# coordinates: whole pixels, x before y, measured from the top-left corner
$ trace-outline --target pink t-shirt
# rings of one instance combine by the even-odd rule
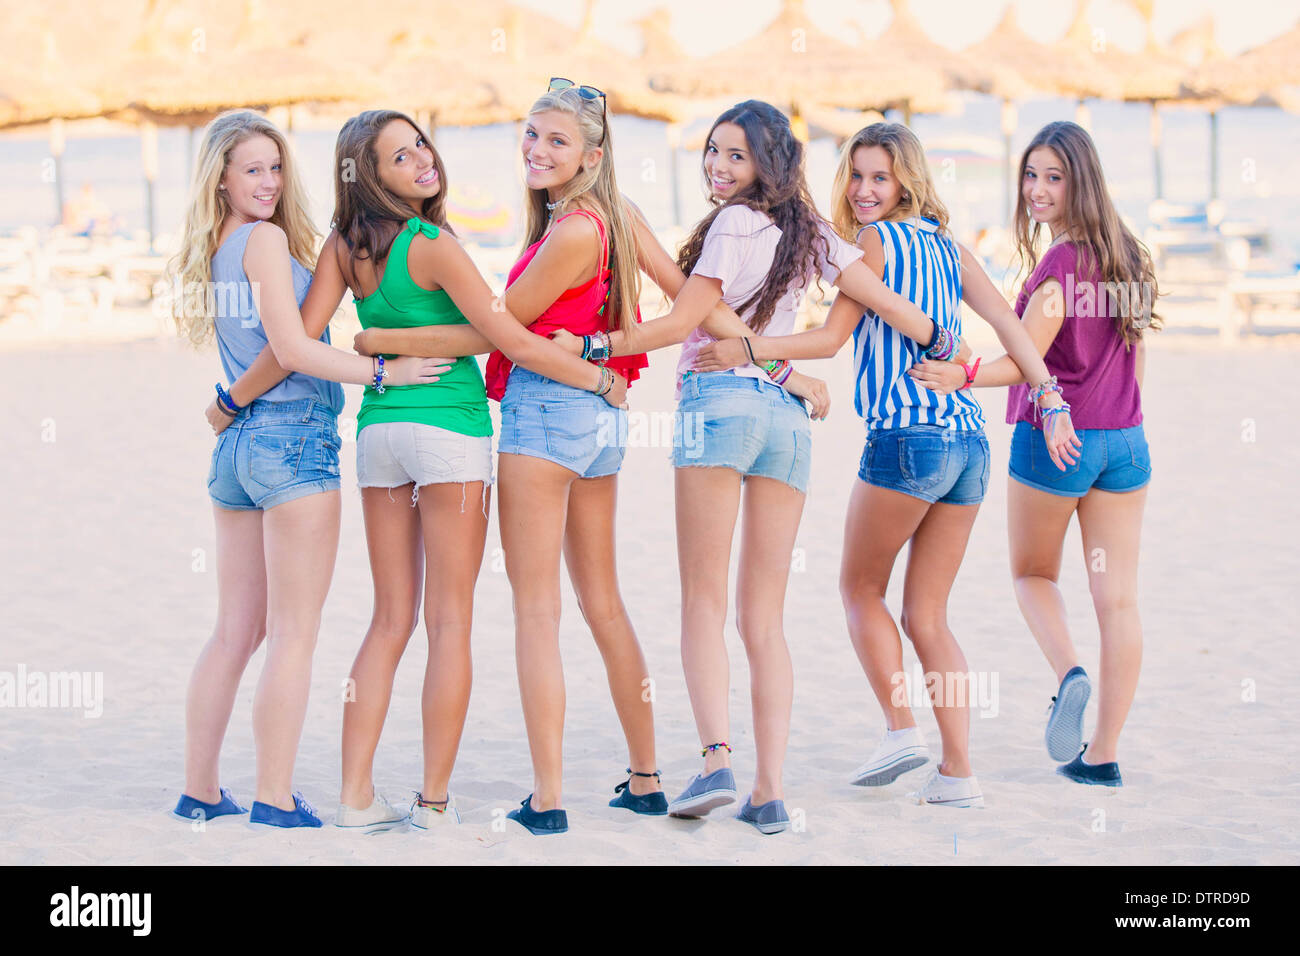
[[[1074,242],[1064,242],[1048,250],[1022,288],[1016,303],[1016,311],[1022,318],[1030,297],[1045,282],[1054,278],[1062,287],[1065,313],[1060,330],[1043,357],[1049,373],[1057,377],[1064,400],[1071,405],[1070,419],[1076,429],[1115,429],[1135,427],[1143,421],[1139,389],[1136,378],[1136,347],[1127,348],[1111,313],[1111,297],[1104,292],[1095,273],[1086,273]],[[1028,385],[1009,387],[1006,420],[1010,425],[1024,420],[1041,428],[1041,420],[1034,424],[1034,410],[1027,400]]]
[[[700,256],[691,274],[721,279],[723,301],[735,310],[760,289],[772,267],[781,232],[768,215],[741,204],[733,204],[722,209],[709,227]],[[814,271],[833,283],[843,269],[862,258],[862,250],[838,237],[828,223],[821,229],[829,245],[829,258],[818,253]],[[796,280],[777,303],[771,318],[762,334],[776,337],[793,334],[800,297],[813,279],[814,268],[800,281]],[[700,350],[715,339],[698,326],[683,342],[677,369],[679,398],[681,376],[691,369]],[[765,371],[754,364],[729,370],[733,374],[771,382]],[[747,321],[755,311],[752,307],[739,316]]]

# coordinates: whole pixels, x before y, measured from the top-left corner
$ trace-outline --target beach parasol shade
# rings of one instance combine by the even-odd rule
[[[53,30],[47,29],[41,32],[34,56],[31,46],[23,49],[11,34],[8,42],[0,42],[0,123],[0,128],[40,123],[55,119],[75,119],[99,116],[103,110],[102,100],[71,71],[60,54]]]
[[[820,105],[855,109],[889,107],[915,97],[925,98],[927,103],[942,98],[944,86],[941,74],[893,59],[875,42],[861,49],[829,35],[809,21],[801,0],[785,0],[777,17],[756,36],[719,52],[673,69],[662,69],[651,76],[651,85],[657,89],[694,97],[745,99],[757,97],[787,109],[794,104]]]
[[[1277,105],[1286,108],[1294,103],[1296,89],[1300,87],[1300,21],[1277,37],[1234,58],[1207,61],[1192,74],[1188,85],[1195,93],[1242,105]]]
[[[1005,99],[1021,99],[1034,94],[1078,98],[1098,95],[1098,79],[1092,75],[1094,67],[1089,58],[1082,55],[1075,49],[1049,44],[1032,38],[1024,32],[1019,23],[1014,4],[1009,3],[1000,21],[986,37],[962,51],[967,59],[981,62],[992,74],[992,85],[988,91]]]
[[[1115,45],[1111,36],[1091,24],[1088,15],[1088,0],[1077,0],[1074,18],[1064,37],[1053,48],[1061,57],[1069,57],[1083,68],[1077,74],[1081,81],[1077,94],[1080,99],[1093,98],[1151,102],[1185,99],[1184,84],[1190,72],[1186,64],[1156,41],[1152,25],[1150,4],[1134,3],[1145,23],[1143,47],[1136,52],[1129,52]]]

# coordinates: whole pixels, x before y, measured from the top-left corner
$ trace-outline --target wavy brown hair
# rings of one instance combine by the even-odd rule
[[[1116,327],[1128,347],[1138,340],[1145,328],[1162,329],[1163,321],[1152,309],[1159,292],[1150,252],[1123,223],[1108,192],[1097,149],[1088,133],[1074,122],[1056,121],[1042,128],[1025,148],[1019,166],[1019,183],[1013,228],[1021,275],[1031,276],[1038,263],[1042,225],[1031,220],[1025,198],[1024,182],[1030,153],[1039,148],[1051,149],[1060,163],[1066,185],[1065,220],[1058,234],[1068,234],[1078,249],[1082,268],[1097,273],[1105,286],[1118,286],[1130,306],[1126,308],[1114,308]],[[1137,296],[1128,295],[1129,290],[1138,290]]]
[[[345,121],[336,139],[334,176],[335,206],[331,224],[346,244],[352,260],[370,259],[376,267],[385,260],[393,241],[413,212],[410,207],[391,193],[383,184],[379,176],[375,141],[380,132],[392,121],[406,121],[424,142],[432,146],[430,139],[408,115],[394,110],[368,110]],[[441,187],[435,195],[424,200],[414,212],[418,217],[454,234],[446,222],[445,205],[449,187],[443,163],[437,150],[433,149],[434,162]]]
[[[722,113],[711,127],[702,158],[707,157],[714,133],[721,123],[733,123],[743,130],[757,173],[755,180],[726,204],[711,200],[715,207],[694,228],[679,251],[678,266],[689,276],[701,254],[708,230],[721,211],[729,205],[743,205],[769,216],[782,233],[770,269],[762,286],[735,311],[742,315],[753,306],[755,311],[747,324],[760,335],[769,323],[778,302],[795,283],[805,279],[819,252],[829,258],[830,244],[820,229],[829,223],[817,212],[805,179],[803,145],[794,137],[788,117],[764,101],[747,100]],[[707,189],[708,171],[703,172]]]

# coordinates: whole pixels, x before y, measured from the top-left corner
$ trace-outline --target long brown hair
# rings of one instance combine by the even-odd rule
[[[635,233],[615,176],[612,136],[608,126],[609,116],[602,106],[603,100],[583,98],[575,87],[545,93],[535,101],[528,114],[555,110],[572,116],[577,124],[584,151],[602,148],[601,158],[589,167],[583,168],[558,191],[554,213],[547,209],[548,195],[546,189],[528,189],[526,200],[526,225],[523,246],[524,251],[544,236],[551,222],[571,210],[585,209],[597,215],[605,225],[609,245],[612,275],[605,317],[609,328],[628,330],[636,324],[635,313],[641,290]]]
[[[788,117],[764,101],[747,100],[725,111],[711,127],[702,156],[702,170],[714,132],[721,123],[733,123],[743,130],[757,172],[754,182],[726,203],[711,200],[715,206],[694,228],[679,251],[678,265],[688,276],[701,255],[708,230],[721,211],[729,205],[743,205],[769,216],[782,233],[764,284],[736,310],[740,315],[752,307],[756,310],[747,323],[760,335],[769,323],[777,304],[795,282],[802,280],[816,260],[817,246],[829,257],[829,242],[820,229],[827,224],[817,211],[807,186],[803,165],[804,147],[793,134]],[[705,172],[706,189],[709,175]]]
[[[392,121],[403,121],[409,124],[419,137],[432,148],[430,139],[408,115],[392,110],[368,110],[345,121],[336,139],[334,183],[335,201],[332,225],[347,245],[352,260],[369,259],[376,267],[385,260],[392,243],[406,221],[411,218],[412,210],[390,192],[380,179],[375,141],[380,132]],[[445,206],[449,185],[440,155],[434,148],[433,155],[441,187],[435,195],[424,200],[415,212],[420,218],[441,228],[450,230],[446,221]]]
[[[1116,327],[1128,347],[1139,339],[1144,329],[1160,330],[1164,322],[1151,308],[1159,294],[1151,254],[1123,223],[1108,192],[1097,149],[1088,133],[1074,122],[1056,121],[1042,128],[1025,148],[1019,166],[1019,182],[1013,229],[1020,267],[1018,275],[1031,275],[1038,264],[1042,224],[1031,220],[1025,198],[1024,182],[1030,153],[1039,148],[1049,148],[1060,162],[1066,187],[1065,220],[1058,234],[1067,234],[1079,250],[1081,267],[1097,274],[1106,288],[1118,288],[1127,307],[1114,307]]]
[[[891,157],[892,173],[901,185],[903,197],[886,219],[894,221],[920,216],[937,222],[940,234],[947,231],[949,215],[935,188],[923,148],[918,138],[907,126],[897,123],[880,122],[869,125],[853,136],[841,150],[832,190],[832,219],[838,233],[847,240],[854,241],[860,227],[848,196],[848,188],[853,172],[853,154],[860,147],[881,147]]]

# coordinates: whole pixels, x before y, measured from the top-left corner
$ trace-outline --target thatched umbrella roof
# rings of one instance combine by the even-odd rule
[[[941,77],[944,88],[991,92],[995,78],[988,66],[974,58],[939,44],[932,40],[911,10],[908,0],[889,0],[893,15],[888,27],[870,43],[872,58],[886,57],[889,61],[909,64],[915,68],[937,73]]]
[[[1149,3],[1133,2],[1146,22],[1144,46],[1140,51],[1131,53],[1118,48],[1109,42],[1103,33],[1095,32],[1087,16],[1088,0],[1077,0],[1074,18],[1064,37],[1054,48],[1062,56],[1069,56],[1085,66],[1079,75],[1086,81],[1080,88],[1080,98],[1093,97],[1131,101],[1164,101],[1184,98],[1183,85],[1189,74],[1188,66],[1156,41],[1152,27]]]
[[[1063,50],[1058,46],[1039,41],[1026,34],[1019,24],[1014,4],[1008,4],[1001,20],[986,37],[963,51],[967,58],[982,63],[994,74],[994,86],[988,91],[1009,99],[1018,99],[1035,93],[1068,97],[1097,95],[1098,81],[1091,75],[1092,63],[1072,49]]]
[[[811,22],[804,11],[802,0],[784,0],[780,13],[759,34],[729,48],[674,69],[662,69],[649,78],[653,88],[699,98],[760,98],[786,108],[793,104],[815,104],[853,108],[893,105],[914,91],[941,88],[935,75],[900,64],[898,70],[882,69],[875,49],[862,50],[827,34]]]
[[[1193,73],[1188,85],[1198,94],[1217,97],[1237,104],[1295,106],[1300,87],[1300,21],[1293,27],[1273,39],[1234,58],[1208,62]]]
[[[75,82],[67,82],[69,72],[58,53],[56,41],[52,32],[46,32],[40,45],[41,53],[35,60],[26,62],[13,51],[6,50],[0,62],[0,128],[41,123],[54,119],[77,119],[101,115],[103,108],[100,98],[95,93]]]

